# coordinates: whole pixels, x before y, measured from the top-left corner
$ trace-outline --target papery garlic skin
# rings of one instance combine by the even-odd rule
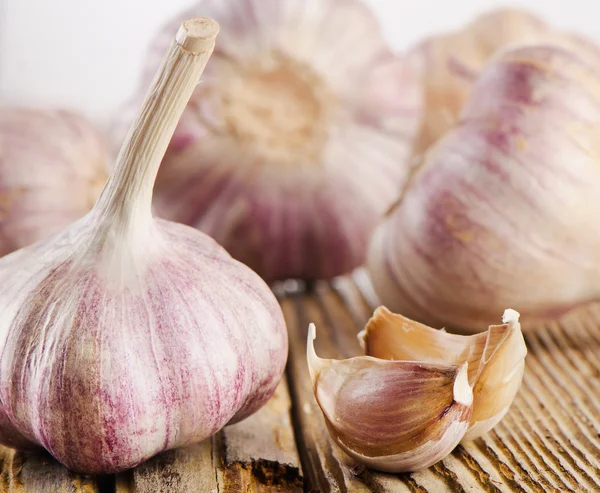
[[[600,295],[600,229],[596,226],[600,209],[600,133],[600,72],[572,52],[549,46],[509,50],[488,66],[478,79],[459,126],[450,132],[428,153],[399,200],[375,233],[370,248],[368,264],[374,286],[384,306],[431,326],[449,326],[472,331],[490,324],[506,306],[513,306],[521,313],[523,328],[536,327]]]
[[[0,109],[0,256],[31,244],[60,230],[89,211],[98,197],[107,177],[107,148],[104,139],[91,123],[81,116],[65,110],[41,110],[8,107]]]
[[[307,359],[316,399],[324,415],[327,426],[334,440],[349,455],[361,463],[378,470],[397,473],[423,469],[441,460],[453,450],[463,437],[469,425],[472,411],[473,396],[467,375],[467,364],[460,366],[404,361],[387,361],[369,357],[357,357],[339,361],[320,359],[314,351],[315,327],[311,323],[307,347]]]
[[[198,86],[178,126],[158,176],[155,189],[155,206],[158,216],[188,224],[210,234],[234,256],[254,269],[267,281],[290,278],[322,279],[345,273],[364,263],[368,239],[375,225],[399,193],[409,167],[410,148],[420,118],[421,96],[416,77],[386,44],[375,16],[361,0],[202,0],[168,26],[166,32],[191,12],[202,12],[215,17],[221,25],[221,38],[202,84]],[[156,54],[164,51],[166,37],[157,39],[147,65],[154,71]]]
[[[473,391],[473,411],[468,429],[462,441],[474,439],[489,431],[502,420],[515,398],[520,387],[524,371],[527,350],[519,322],[520,314],[512,309],[505,310],[503,317],[504,324],[491,326],[487,331],[469,336],[454,334],[432,328],[391,312],[386,307],[378,307],[358,338],[365,350],[366,355],[385,360],[402,361],[417,361],[430,364],[451,365],[459,365],[468,364],[468,381]]]
[[[500,51],[518,46],[549,44],[578,51],[581,55],[600,63],[600,49],[589,40],[554,28],[532,13],[523,10],[502,8],[483,14],[461,29],[454,32],[439,34],[426,39],[411,51],[409,58],[416,70],[420,74],[425,96],[425,107],[423,121],[413,151],[416,156],[420,156],[459,122],[459,118],[473,88],[473,83],[489,60]]]
[[[219,25],[209,19],[197,18],[184,22],[170,49],[100,199],[90,213],[59,234],[0,259],[0,442],[13,446],[42,446],[68,468],[89,474],[114,473],[127,469],[162,451],[203,440],[227,424],[241,420],[261,407],[274,391],[283,373],[287,355],[287,334],[282,312],[273,294],[259,276],[233,258],[212,239],[190,227],[153,218],[150,211],[152,186],[159,164],[178,119],[212,51]]]
[[[526,347],[519,323],[520,313],[508,308],[503,315],[504,326],[490,326],[487,339],[473,388],[474,399],[471,423],[462,441],[473,440],[488,432],[502,420],[508,411],[520,388],[525,368]]]

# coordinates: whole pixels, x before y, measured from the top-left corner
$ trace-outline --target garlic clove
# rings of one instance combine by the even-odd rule
[[[319,358],[314,349],[316,334],[315,326],[310,324],[307,347],[307,357],[314,393],[332,437],[343,450],[358,461],[372,468],[387,472],[400,472],[421,470],[437,462],[451,452],[460,441],[468,428],[472,411],[473,394],[468,381],[466,363],[460,366],[404,361],[386,361],[367,356],[357,357],[339,361]]]
[[[448,333],[442,330],[437,330],[394,313],[383,307],[379,307],[360,334],[359,339],[368,356],[389,360],[408,361],[417,361],[435,364],[461,365],[468,362],[468,375],[469,383],[473,389],[473,412],[470,425],[464,439],[469,440],[476,438],[490,430],[503,418],[513,401],[520,387],[524,370],[524,362],[527,351],[519,323],[519,313],[510,309],[505,311],[502,325],[490,326],[486,332],[468,336]]]

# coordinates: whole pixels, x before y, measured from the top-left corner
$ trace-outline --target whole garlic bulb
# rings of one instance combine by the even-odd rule
[[[0,112],[0,256],[21,248],[57,232],[89,211],[98,197],[107,178],[107,149],[102,136],[87,120],[76,114],[62,110],[38,110],[23,108],[2,108]]]
[[[281,310],[272,292],[259,276],[232,258],[212,239],[192,228],[151,217],[152,186],[161,160],[179,118],[214,47],[219,25],[210,19],[194,18],[183,23],[169,50],[105,188],[91,212],[59,234],[0,259],[0,442],[15,447],[42,446],[69,468],[86,473],[112,473],[127,469],[162,451],[201,440],[256,411],[273,394],[286,364],[287,334]]]
[[[468,99],[477,76],[491,57],[498,52],[511,47],[549,43],[570,49],[574,49],[600,61],[600,53],[595,45],[586,39],[554,29],[538,17],[526,11],[515,9],[498,9],[482,15],[460,30],[430,37],[413,49],[409,56],[417,71],[421,76],[425,97],[425,107],[422,125],[413,151],[418,157],[449,130],[456,125],[463,108]]]
[[[408,184],[401,198],[374,234],[368,262],[375,288],[385,305],[412,318],[434,326],[448,325],[472,330],[494,320],[494,315],[505,306],[514,306],[521,314],[524,328],[538,325],[600,295],[600,229],[596,226],[600,208],[600,67],[587,64],[573,52],[550,46],[517,48],[505,52],[486,68],[478,79],[458,126],[449,132],[425,155],[424,162]]]
[[[216,239],[237,259],[243,261],[268,281],[289,278],[332,278],[364,263],[368,239],[377,221],[397,196],[407,174],[410,149],[420,118],[420,93],[416,78],[386,45],[375,17],[361,0],[203,0],[168,26],[166,32],[191,12],[205,12],[218,20],[221,26],[220,42],[202,84],[197,88],[179,124],[158,175],[155,190],[155,205],[158,216],[192,225]],[[157,39],[148,66],[156,66],[156,54],[163,51],[167,38]]]

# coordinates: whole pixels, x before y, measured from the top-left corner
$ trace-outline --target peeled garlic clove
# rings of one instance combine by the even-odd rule
[[[377,229],[371,243],[368,263],[374,287],[384,305],[411,318],[432,326],[448,326],[472,331],[491,324],[506,306],[514,306],[521,314],[521,323],[525,329],[538,326],[600,295],[600,230],[597,226],[597,217],[600,213],[599,133],[600,123],[600,64],[591,67],[573,52],[549,46],[538,46],[506,51],[488,66],[478,79],[459,126],[452,130],[426,154],[423,164],[407,185],[401,198]]]
[[[91,212],[56,235],[0,259],[0,442],[13,446],[42,446],[69,468],[89,474],[113,473],[132,467],[162,451],[204,440],[226,425],[254,413],[272,395],[282,375],[287,357],[287,335],[282,312],[273,293],[259,276],[235,260],[211,238],[188,226],[154,219],[151,212],[152,186],[161,160],[179,118],[212,52],[219,26],[210,19],[196,18],[183,22],[152,85],[103,192]]]
[[[468,428],[472,410],[473,395],[467,379],[467,363],[461,366],[402,361],[387,361],[369,357],[356,357],[341,361],[320,359],[314,351],[315,327],[311,323],[307,346],[307,358],[315,397],[325,417],[327,426],[334,440],[348,454],[361,463],[378,470],[389,472],[415,471],[428,467],[442,459],[452,451],[460,441]]]
[[[379,307],[367,324],[365,329],[359,336],[367,355],[387,360],[408,361],[417,361],[432,364],[461,365],[467,363],[469,384],[473,389],[473,412],[469,428],[463,440],[472,440],[492,429],[505,415],[513,401],[521,385],[527,351],[518,320],[520,315],[512,309],[506,310],[503,317],[503,325],[490,326],[488,331],[469,336],[453,334],[432,328],[391,312],[384,307]]]
[[[418,129],[421,99],[417,79],[385,41],[376,18],[363,1],[313,0],[204,0],[191,8],[219,19],[222,34],[202,84],[196,89],[175,133],[157,179],[155,190],[155,208],[158,216],[188,224],[210,234],[235,257],[251,267],[267,281],[290,278],[320,279],[345,273],[364,263],[368,239],[375,225],[399,193],[407,172],[412,140]],[[168,39],[162,35],[155,43],[148,62],[150,76]],[[180,16],[166,28],[168,33],[187,13]]]
[[[420,132],[414,147],[414,154],[418,156],[423,153],[457,124],[462,111],[471,93],[475,79],[491,58],[502,50],[510,47],[549,44],[575,50],[581,55],[592,60],[600,61],[600,51],[593,43],[581,37],[555,29],[533,14],[524,10],[503,8],[483,14],[461,29],[454,32],[435,35],[423,41],[411,51],[409,58],[420,74],[425,96],[425,105],[424,116]]]
[[[99,132],[82,116],[63,110],[38,110],[23,108],[1,108],[0,116],[0,257],[57,232],[89,211],[98,197],[107,178],[107,151],[105,143]]]

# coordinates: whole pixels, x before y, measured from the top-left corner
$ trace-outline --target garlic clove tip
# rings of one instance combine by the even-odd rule
[[[505,310],[503,315],[502,318],[502,322],[506,324],[511,324],[511,325],[519,323],[520,313],[515,310],[509,308]]]

